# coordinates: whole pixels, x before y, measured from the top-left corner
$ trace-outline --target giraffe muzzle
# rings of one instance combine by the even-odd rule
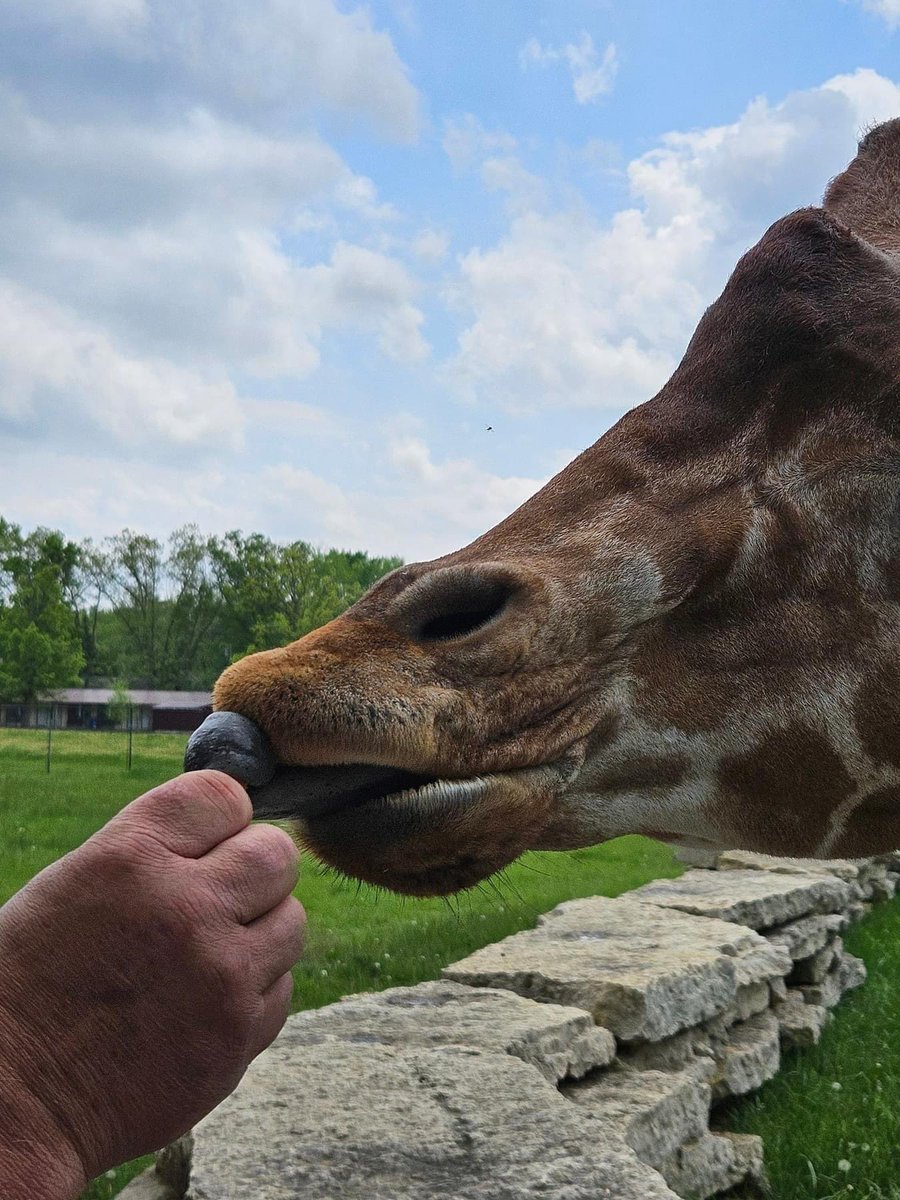
[[[255,818],[264,820],[293,819],[307,820],[331,816],[342,810],[424,786],[435,781],[435,777],[418,774],[397,768],[360,764],[319,767],[287,766],[279,764],[267,738],[255,723],[238,713],[218,711],[209,715],[189,739],[184,762],[185,771],[209,769],[222,771],[243,784],[248,790]]]

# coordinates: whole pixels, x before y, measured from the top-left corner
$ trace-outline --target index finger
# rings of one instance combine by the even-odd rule
[[[152,836],[172,852],[186,858],[199,858],[246,827],[252,819],[252,806],[246,790],[231,777],[219,771],[203,770],[179,776],[140,796],[123,810],[111,823],[120,821],[137,822]]]

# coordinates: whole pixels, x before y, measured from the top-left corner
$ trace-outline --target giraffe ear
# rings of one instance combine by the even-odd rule
[[[860,142],[857,155],[847,168],[830,183],[824,198],[825,210],[851,229],[855,234],[883,252],[900,256],[900,117],[875,127]]]

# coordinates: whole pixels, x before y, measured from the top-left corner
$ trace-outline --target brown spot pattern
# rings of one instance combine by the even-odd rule
[[[830,814],[853,792],[854,785],[840,757],[826,739],[814,730],[798,722],[770,734],[749,752],[724,759],[719,770],[719,784],[734,804],[733,821],[745,847],[776,854],[806,855],[815,851],[825,835]]]
[[[885,663],[876,671],[865,678],[860,685],[854,703],[854,715],[859,736],[866,750],[877,763],[900,766],[900,670],[895,664]]]
[[[834,848],[834,855],[853,857],[859,857],[890,852],[896,847],[900,825],[900,786],[890,786],[875,790],[865,796],[851,814],[841,835]]]
[[[591,780],[591,789],[600,792],[617,792],[676,786],[684,780],[690,767],[690,759],[684,754],[654,755],[639,756],[628,762],[609,768]]]

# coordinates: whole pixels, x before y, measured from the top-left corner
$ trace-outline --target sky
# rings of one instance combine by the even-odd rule
[[[212,534],[234,529],[417,560],[454,550],[497,522],[672,374],[701,313],[720,291],[738,257],[783,213],[820,200],[826,182],[851,159],[860,132],[900,112],[900,0],[370,0],[45,0],[0,0],[0,514],[30,529],[40,524],[96,540],[126,527],[161,537],[189,522]]]

